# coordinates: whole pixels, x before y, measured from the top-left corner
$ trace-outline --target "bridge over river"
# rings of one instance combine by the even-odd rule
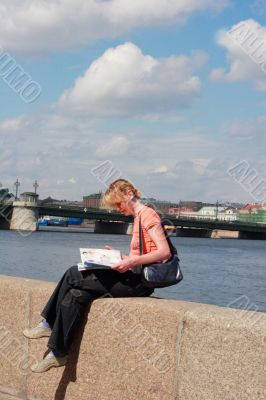
[[[184,218],[166,214],[162,214],[162,220],[164,225],[173,226],[176,233],[180,235],[183,232],[185,236],[184,229],[188,229],[196,234],[196,230],[200,230],[203,232],[209,233],[215,230],[234,231],[239,232],[241,238],[262,239],[266,239],[266,225],[259,224],[245,223],[237,221],[232,222],[207,219]],[[41,206],[39,209],[39,216],[73,217],[108,223],[124,223],[128,224],[133,222],[133,218],[129,216],[125,216],[121,213],[101,210],[79,208],[75,209],[61,206],[57,207],[48,207]]]
[[[43,205],[27,203],[19,201],[7,204],[0,204],[0,229],[37,230],[37,218],[44,216],[69,217],[95,221],[95,232],[104,233],[126,233],[129,225],[133,222],[133,218],[116,212],[98,209],[88,209],[81,207],[74,208],[65,206]],[[266,239],[266,225],[261,224],[247,223],[236,221],[232,222],[226,221],[213,220],[177,217],[176,216],[164,214],[162,218],[164,225],[173,226],[173,232],[180,236],[195,236],[210,237],[212,232],[219,230],[224,231],[232,231],[239,232],[239,238],[248,239]],[[24,222],[28,218],[32,218],[31,224]],[[14,213],[16,207],[19,211],[19,215]]]

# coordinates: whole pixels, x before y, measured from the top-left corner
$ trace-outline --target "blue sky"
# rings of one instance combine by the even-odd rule
[[[235,26],[245,24],[265,45],[265,64],[266,60],[266,4],[264,0],[244,1],[230,0],[212,1],[150,0],[132,3],[128,0],[111,0],[101,3],[95,0],[71,0],[60,3],[50,0],[45,3],[39,0],[9,1],[0,0],[0,49],[11,58],[41,87],[41,95],[29,104],[0,76],[0,136],[3,150],[0,159],[1,176],[0,181],[12,191],[14,181],[19,177],[22,191],[31,190],[34,180],[38,179],[41,198],[50,195],[57,198],[76,199],[95,191],[103,190],[110,181],[98,180],[91,171],[98,165],[108,161],[125,177],[132,180],[142,191],[143,195],[176,201],[182,200],[223,201],[258,201],[251,192],[233,179],[227,170],[245,159],[261,180],[266,179],[264,150],[266,142],[264,130],[266,118],[266,74],[228,32]],[[0,53],[0,74],[3,60]]]

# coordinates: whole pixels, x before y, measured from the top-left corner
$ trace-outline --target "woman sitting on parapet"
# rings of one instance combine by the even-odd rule
[[[52,367],[64,366],[68,361],[68,355],[70,347],[81,325],[82,319],[87,309],[87,305],[95,299],[108,295],[112,297],[146,297],[152,295],[153,289],[142,286],[139,266],[163,261],[171,258],[171,252],[165,235],[161,225],[161,220],[156,211],[140,203],[140,192],[128,180],[118,179],[111,184],[103,197],[103,203],[111,208],[115,208],[125,215],[131,215],[135,218],[129,256],[123,256],[121,261],[109,270],[79,271],[76,265],[69,268],[62,277],[46,305],[41,313],[43,319],[36,327],[27,329],[23,333],[27,338],[34,339],[49,336],[48,347],[50,351],[44,359],[31,367],[31,371],[40,373],[46,371]],[[139,222],[140,214],[143,228],[143,247],[146,253],[140,256],[139,241]]]

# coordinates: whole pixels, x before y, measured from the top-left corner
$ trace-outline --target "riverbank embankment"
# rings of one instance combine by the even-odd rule
[[[23,329],[39,322],[40,312],[55,287],[55,283],[5,276],[1,275],[0,280],[0,397],[13,396],[14,399],[35,400],[119,400],[123,399],[176,400],[266,400],[265,366],[266,362],[266,313],[250,312],[182,301],[147,298],[99,299],[93,302],[90,311],[81,331],[72,348],[69,364],[63,368],[53,369],[41,375],[31,373],[28,367],[43,357],[46,349],[47,338],[30,341],[22,336]]]

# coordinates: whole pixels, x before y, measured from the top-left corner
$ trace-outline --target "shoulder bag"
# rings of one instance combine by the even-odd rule
[[[167,287],[176,284],[183,280],[183,275],[179,264],[179,260],[176,248],[174,247],[163,226],[162,226],[169,246],[171,251],[172,256],[167,262],[142,265],[141,270],[141,279],[143,286],[151,288],[160,288]],[[139,241],[140,255],[144,254],[143,253],[143,248],[142,231],[141,218],[139,221]]]

